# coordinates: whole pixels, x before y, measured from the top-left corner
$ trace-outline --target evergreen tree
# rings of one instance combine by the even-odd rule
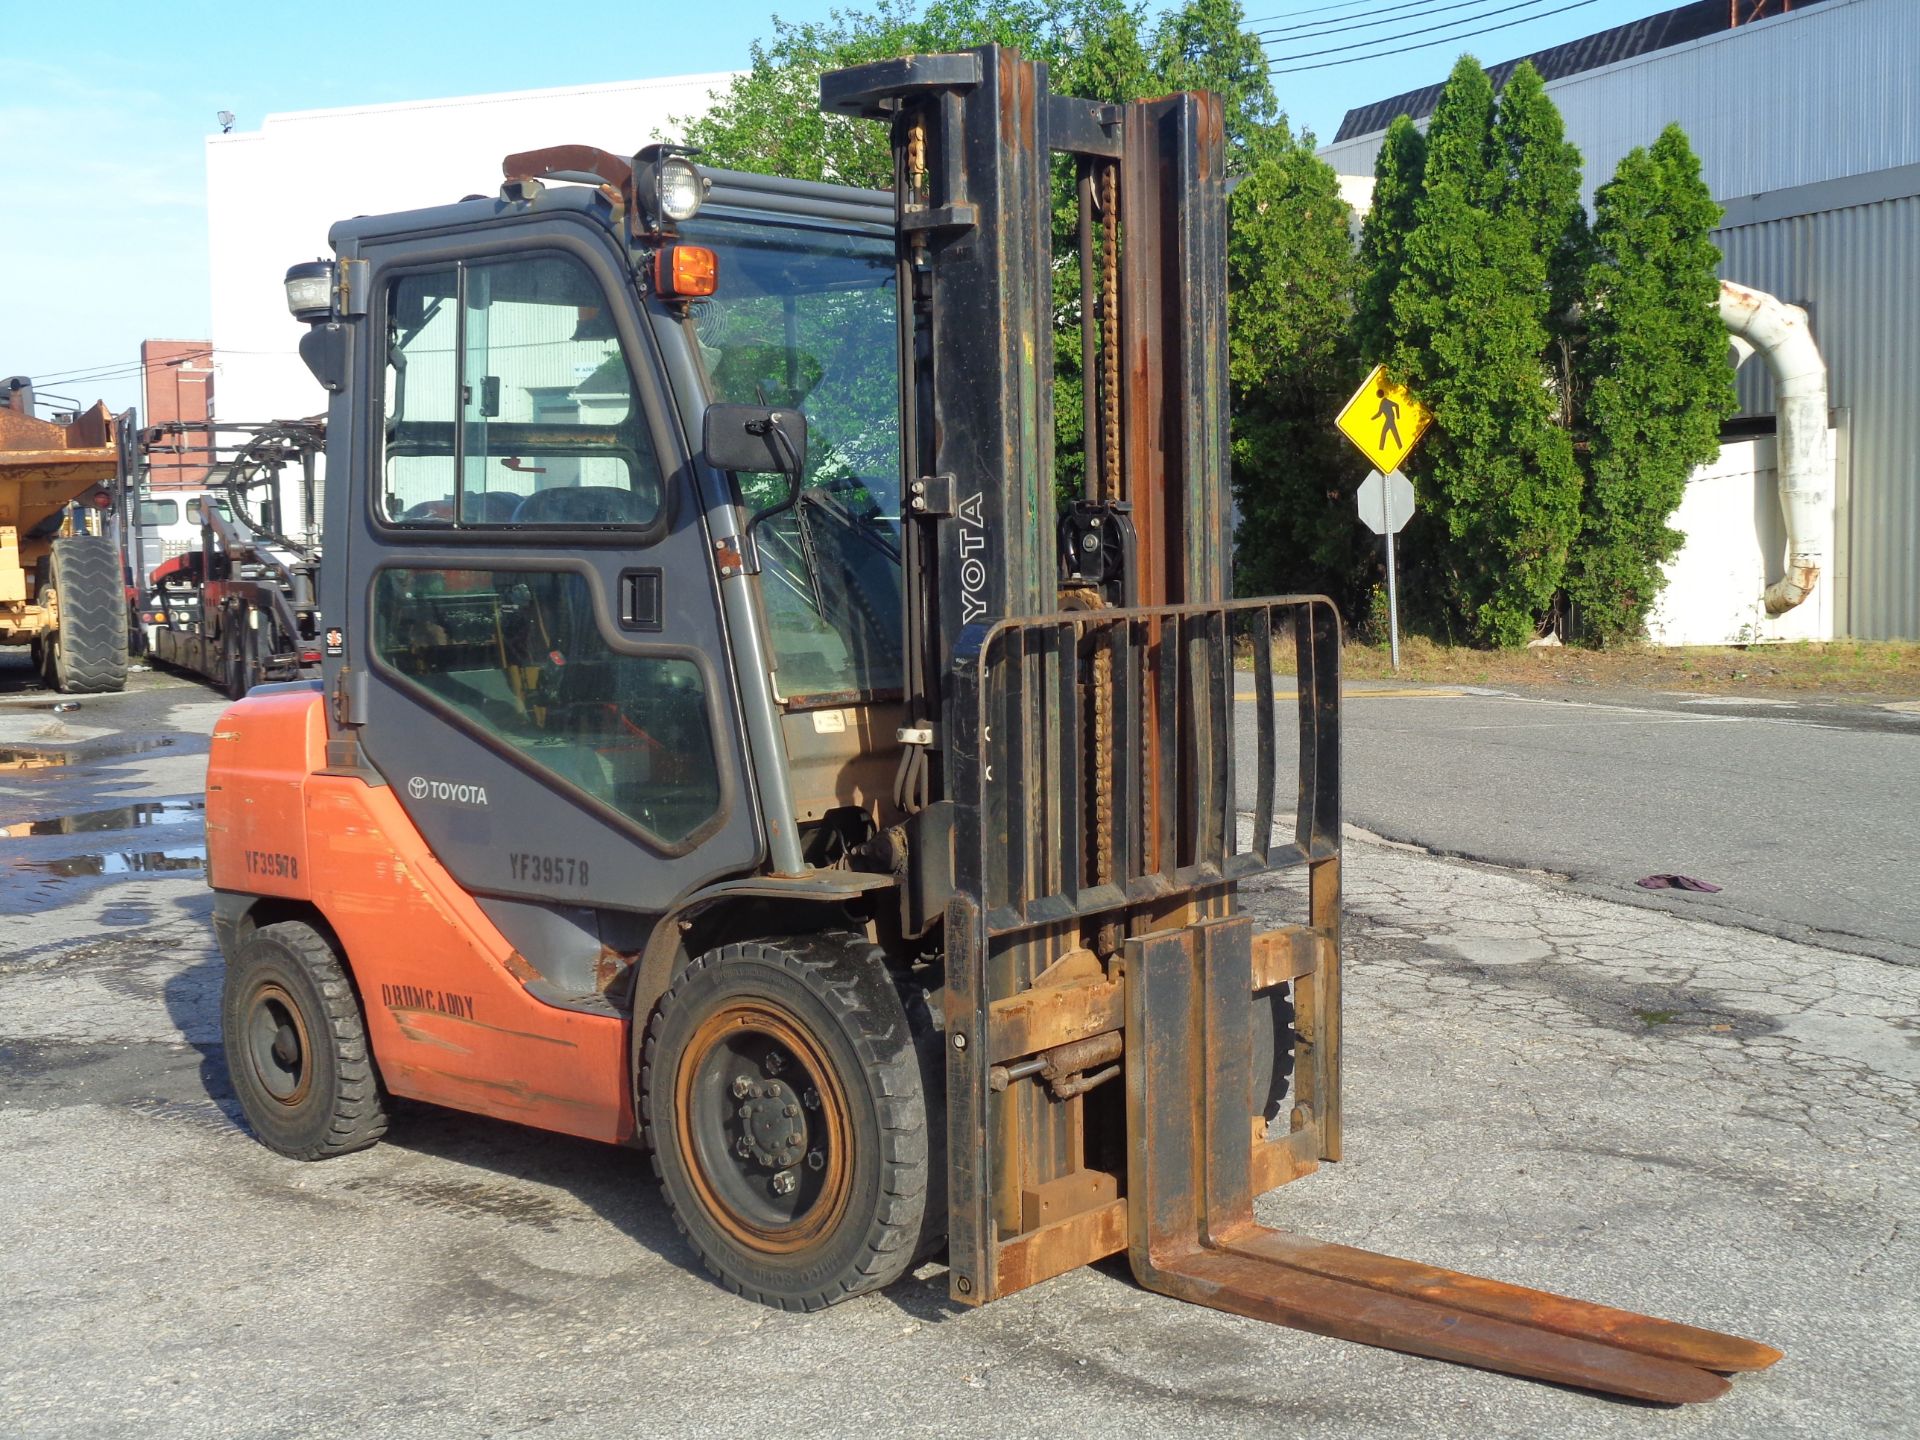
[[[1488,76],[1472,57],[1462,55],[1446,84],[1428,132],[1427,163],[1392,305],[1394,342],[1386,361],[1434,411],[1436,423],[1420,454],[1413,478],[1429,513],[1428,524],[1410,531],[1407,548],[1442,626],[1483,644],[1518,645],[1531,638],[1562,582],[1569,546],[1578,525],[1579,483],[1570,433],[1561,425],[1543,361],[1549,343],[1549,254],[1542,252],[1529,209],[1549,191],[1530,170],[1524,179],[1508,145],[1527,142],[1495,124],[1494,96]]]
[[[1604,642],[1637,636],[1661,583],[1660,566],[1678,552],[1682,537],[1668,523],[1683,497],[1689,471],[1718,454],[1720,424],[1736,407],[1726,336],[1717,314],[1719,254],[1710,237],[1722,214],[1701,178],[1699,165],[1682,130],[1669,124],[1650,149],[1631,150],[1596,197],[1593,239],[1596,255],[1586,277],[1588,404],[1591,451],[1581,530],[1567,583],[1585,636]]]
[[[1494,141],[1506,171],[1506,188],[1500,204],[1546,261],[1548,294],[1547,325],[1549,344],[1543,359],[1557,391],[1562,428],[1573,429],[1576,397],[1574,355],[1577,333],[1575,317],[1589,261],[1590,240],[1580,196],[1583,168],[1579,150],[1564,138],[1563,120],[1535,66],[1523,60],[1500,93]]]
[[[1369,366],[1386,360],[1396,339],[1393,299],[1401,281],[1405,238],[1413,227],[1415,205],[1423,189],[1427,141],[1412,119],[1402,114],[1390,124],[1376,157],[1372,206],[1364,221],[1360,243],[1360,277],[1356,290],[1355,330],[1360,356]]]

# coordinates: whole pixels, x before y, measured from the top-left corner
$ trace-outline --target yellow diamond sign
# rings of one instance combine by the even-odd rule
[[[1431,422],[1431,412],[1404,387],[1387,379],[1384,366],[1376,366],[1336,418],[1337,427],[1383,475],[1397,470]]]

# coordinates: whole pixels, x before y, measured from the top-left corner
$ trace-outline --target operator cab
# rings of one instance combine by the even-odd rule
[[[656,919],[689,893],[734,877],[835,865],[897,816],[891,797],[903,688],[898,340],[891,196],[694,167],[662,146],[637,158],[674,172],[673,214],[648,203],[642,165],[567,146],[510,159],[501,197],[342,223],[331,234],[338,262],[298,266],[289,277],[289,305],[312,326],[302,352],[335,395],[329,425],[328,517],[323,613],[344,618],[327,651],[334,762],[372,772],[392,787],[443,863],[543,973],[542,994],[557,1003],[618,1004],[621,966]],[[701,435],[713,404],[804,416],[799,474],[728,472],[706,462]]]

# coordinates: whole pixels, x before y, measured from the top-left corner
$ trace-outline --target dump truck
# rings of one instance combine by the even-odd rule
[[[50,686],[67,693],[113,692],[125,688],[128,663],[128,604],[120,550],[107,522],[117,500],[112,485],[121,464],[118,424],[101,403],[61,425],[35,417],[33,382],[21,375],[0,382],[0,645],[30,645],[35,668]]]
[[[823,77],[825,111],[889,129],[896,184],[885,194],[710,169],[671,145],[624,158],[578,145],[508,156],[499,195],[337,224],[331,261],[288,276],[304,358],[330,394],[322,680],[258,688],[220,720],[209,753],[207,819],[227,1061],[248,1123],[269,1147],[311,1161],[376,1142],[400,1096],[647,1151],[681,1233],[726,1288],[767,1305],[807,1311],[879,1289],[943,1252],[953,1301],[976,1307],[1123,1251],[1148,1290],[1318,1333],[1653,1402],[1704,1401],[1779,1357],[1769,1346],[1263,1227],[1252,1199],[1342,1157],[1339,621],[1324,597],[1230,598],[1222,102],[1201,92],[1112,106],[1051,93],[1045,68],[991,47],[882,61]],[[1055,505],[1053,174],[1070,172],[1088,414],[1084,494]],[[1257,930],[1240,887],[1264,877],[1290,923]]]

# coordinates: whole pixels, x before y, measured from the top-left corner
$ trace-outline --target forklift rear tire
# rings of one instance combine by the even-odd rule
[[[305,922],[290,921],[263,926],[245,940],[226,972],[222,1009],[224,1047],[234,1091],[256,1136],[268,1147],[295,1159],[316,1160],[366,1148],[386,1132],[386,1113],[358,999],[339,956],[327,938]]]
[[[121,692],[125,687],[129,666],[127,644],[128,608],[117,553],[112,543],[104,537],[76,536],[53,541],[47,579],[57,600],[58,629],[44,640],[47,680],[63,693],[88,694]]]
[[[929,1193],[945,1176],[933,1174],[928,1127],[945,1119],[930,1112],[924,1035],[916,1036],[896,986],[875,947],[859,934],[833,933],[728,945],[692,960],[661,1000],[646,1037],[641,1100],[658,1174],[677,1224],[721,1283],[738,1295],[783,1309],[811,1311],[890,1284],[927,1249],[945,1210]]]

